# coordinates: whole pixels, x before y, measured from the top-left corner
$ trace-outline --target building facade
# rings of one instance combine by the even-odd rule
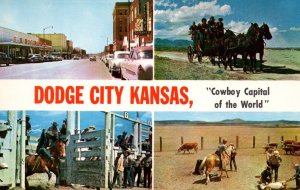
[[[43,51],[51,52],[52,50],[51,41],[47,40],[44,40],[38,37],[33,35],[20,32],[2,27],[0,27],[0,52],[4,52],[14,59],[25,59],[30,55],[28,54],[39,53]]]
[[[113,12],[113,43],[114,51],[117,51],[126,50],[123,43],[125,37],[126,38],[128,39],[129,25],[128,26],[129,20],[129,14],[131,2],[116,2],[115,5]]]
[[[153,45],[153,0],[134,0],[131,6],[130,13],[130,39],[131,43],[130,48],[134,47],[141,46]]]
[[[53,54],[57,54],[62,55],[67,54],[67,38],[65,34],[59,33],[56,33],[52,34],[31,34],[40,38],[45,38],[43,39],[50,40],[52,42],[53,52]]]

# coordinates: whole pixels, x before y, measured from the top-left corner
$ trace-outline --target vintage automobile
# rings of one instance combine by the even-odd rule
[[[104,62],[107,67],[109,66],[109,60],[113,59],[113,54],[107,54],[105,57],[105,58]]]
[[[92,56],[88,59],[91,61],[96,61],[96,56]]]
[[[33,54],[29,55],[29,57],[27,59],[27,61],[31,63],[42,62],[44,61],[43,57],[39,54]]]
[[[73,60],[79,60],[79,58],[76,54],[73,58]]]
[[[8,65],[12,63],[12,59],[9,57],[8,57],[6,53],[0,52],[0,67],[2,63],[3,64],[6,64],[6,66],[10,66]]]
[[[126,51],[116,51],[115,53],[114,51],[113,59],[109,60],[109,67],[108,65],[109,70],[112,74],[112,76],[120,75],[121,71],[121,66],[120,68],[121,63],[125,61],[128,57],[129,59],[130,52]]]
[[[153,47],[151,46],[145,46],[143,47],[138,47],[133,49],[130,53],[130,57],[123,62],[122,61],[121,68],[121,78],[125,80],[152,80],[153,78],[153,67],[154,63],[153,56]]]

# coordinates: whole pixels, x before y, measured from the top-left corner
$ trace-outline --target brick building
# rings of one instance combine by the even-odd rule
[[[114,51],[116,51],[125,50],[123,44],[123,42],[124,38],[128,39],[128,21],[129,17],[128,15],[130,8],[131,2],[116,2],[115,5],[113,12],[113,39]]]

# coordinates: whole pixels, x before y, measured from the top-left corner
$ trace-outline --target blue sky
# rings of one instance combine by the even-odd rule
[[[113,24],[112,13],[115,2],[129,1],[127,0],[0,0],[0,26],[26,33],[43,33],[43,28],[53,25],[53,29],[46,29],[46,33],[64,33],[67,37],[73,41],[75,47],[79,47],[87,50],[88,53],[102,52],[108,36],[110,44],[112,42],[113,28]]]
[[[189,26],[195,20],[198,24],[203,17],[209,18],[211,16],[215,16],[215,18],[222,16],[224,20],[225,28],[229,28],[236,32],[246,32],[251,22],[255,22],[259,24],[267,23],[270,27],[273,38],[267,42],[268,47],[300,47],[300,8],[298,0],[249,0],[245,1],[237,0],[208,0],[204,1],[196,0],[156,0],[155,22],[156,38],[181,39],[189,39],[191,38],[187,35]]]
[[[155,121],[164,120],[180,120],[201,121],[206,121],[210,122],[217,121],[221,121],[227,119],[235,119],[237,118],[249,121],[272,121],[281,120],[300,121],[300,112],[155,112],[154,119],[155,117]]]
[[[63,111],[26,111],[26,115],[30,115],[30,122],[32,127],[32,131],[31,136],[39,136],[43,128],[44,129],[48,129],[54,121],[58,123],[59,129],[61,126],[63,121],[67,116],[67,112]],[[103,112],[89,111],[81,111],[80,114],[81,123],[80,124],[81,130],[82,130],[92,125],[95,125],[97,130],[103,129],[105,124],[105,115]],[[132,131],[133,122],[118,118],[116,118],[115,126],[116,134],[117,135],[121,134],[123,131],[127,131],[129,135]],[[149,121],[152,122],[152,112],[139,112],[140,120],[145,123]],[[0,120],[7,120],[7,111],[0,111]],[[137,119],[137,112],[129,112],[129,118]],[[120,115],[124,115],[124,111],[116,111],[115,113]],[[21,112],[19,112],[19,117],[21,117]]]

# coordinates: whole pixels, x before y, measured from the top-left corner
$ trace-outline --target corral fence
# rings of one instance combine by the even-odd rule
[[[236,142],[233,142],[236,148],[261,148],[264,146],[257,146],[257,140],[256,136],[252,136],[252,143],[251,145],[247,144],[241,144],[240,139],[241,139],[240,136],[236,136],[235,141]],[[281,136],[280,139],[278,139],[272,138],[272,142],[271,140],[271,136],[267,136],[265,140],[265,144],[263,145],[266,145],[273,142],[282,142],[285,140],[284,136]],[[200,147],[198,144],[198,148],[199,146],[201,150],[208,147],[205,147],[205,143],[204,139],[206,139],[202,136],[201,136],[199,141]],[[163,151],[163,137],[160,136],[159,139],[159,150],[155,150],[161,152]],[[221,143],[223,138],[221,137],[219,137],[215,139],[216,144],[220,144]],[[184,138],[185,137],[181,136],[179,141],[181,145],[184,144]],[[297,141],[299,136],[295,135],[293,140]],[[282,144],[278,143],[278,147],[280,147],[280,145]],[[242,138],[244,138],[243,136]],[[247,138],[249,138],[248,136]]]
[[[127,112],[124,112],[124,115],[121,115],[109,112],[103,112],[106,121],[103,124],[103,129],[82,134],[80,134],[80,112],[76,111],[68,111],[67,116],[67,135],[62,138],[69,139],[66,148],[66,157],[60,162],[60,182],[65,185],[78,184],[96,188],[98,189],[103,188],[109,188],[111,182],[113,177],[113,164],[119,148],[114,146],[116,134],[115,126],[116,128],[116,120],[124,120],[130,122],[129,127],[132,129],[134,137],[133,142],[135,148],[131,149],[135,152],[135,156],[138,154],[144,154],[146,153],[142,145],[151,132],[152,126],[150,122],[144,123],[138,120],[130,118]],[[36,137],[31,136],[30,139],[27,151],[30,152],[35,152],[37,144]]]
[[[0,169],[0,189],[7,188],[13,188],[17,186],[22,187],[20,188],[25,188],[25,130],[26,126],[25,121],[25,113],[23,110],[21,113],[21,117],[18,121],[18,111],[7,111],[7,123],[1,123],[0,140],[0,161],[1,165],[6,166]]]

